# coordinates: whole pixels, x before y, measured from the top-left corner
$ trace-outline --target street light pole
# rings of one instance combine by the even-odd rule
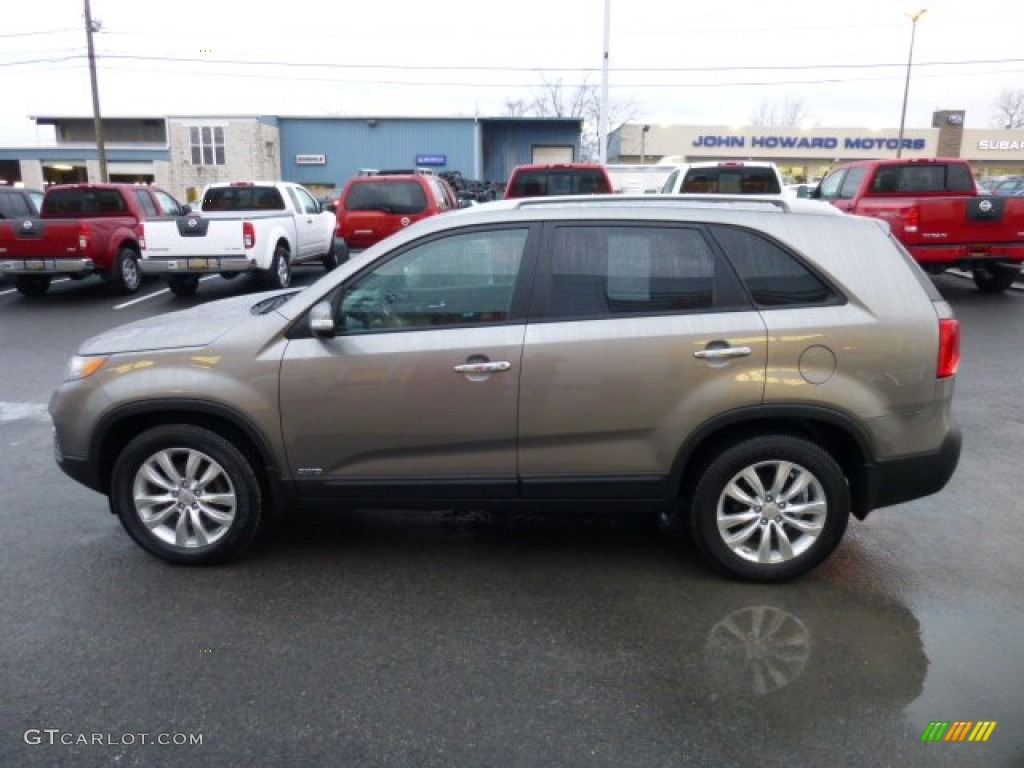
[[[909,14],[912,24],[909,52],[906,70],[905,82],[898,139],[897,153],[895,157],[900,158],[902,154],[905,122],[907,108],[914,47],[917,21],[927,12],[927,8],[922,8]]]
[[[108,171],[99,101],[98,88],[93,38],[93,33],[99,29],[99,22],[94,22],[91,15],[90,0],[84,0],[84,11],[92,95],[92,100],[94,116],[94,128],[97,146],[99,164],[100,182],[105,184],[108,180]]]

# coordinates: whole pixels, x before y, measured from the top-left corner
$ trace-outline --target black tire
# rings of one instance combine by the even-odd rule
[[[326,271],[331,271],[341,264],[346,263],[349,257],[349,252],[347,244],[342,240],[339,245],[337,239],[332,238],[332,240],[329,252],[322,257],[322,262]]]
[[[276,246],[270,268],[265,277],[266,284],[273,289],[283,289],[288,287],[291,283],[291,269],[290,256],[286,246],[280,243]]]
[[[119,250],[111,272],[107,277],[108,283],[115,292],[122,295],[134,294],[142,284],[142,274],[138,262],[139,257],[137,252],[131,248],[125,247]]]
[[[20,275],[15,277],[15,286],[18,292],[26,296],[34,297],[43,295],[48,291],[51,284],[51,277],[47,275]]]
[[[186,274],[184,275],[171,275],[167,277],[167,282],[169,290],[178,297],[186,297],[195,295],[198,289],[199,283],[199,276],[192,274]]]
[[[738,442],[711,460],[698,479],[690,503],[690,526],[697,549],[711,564],[730,575],[751,581],[772,582],[794,578],[817,566],[838,546],[847,526],[850,508],[850,496],[845,474],[833,458],[813,442],[787,435],[767,435]],[[727,543],[727,533],[735,538]]]
[[[197,565],[215,564],[235,558],[251,544],[260,529],[262,517],[262,496],[260,486],[250,462],[234,444],[210,430],[192,425],[164,425],[147,430],[132,440],[121,452],[114,465],[111,484],[110,505],[129,534],[146,551],[168,562]]]
[[[998,293],[1007,290],[1021,274],[1020,267],[1012,266],[993,265],[978,267],[973,270],[973,279],[978,289],[984,293]]]

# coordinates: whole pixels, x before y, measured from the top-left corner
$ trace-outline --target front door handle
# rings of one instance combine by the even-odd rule
[[[486,362],[476,362],[461,364],[454,367],[455,372],[466,374],[481,374],[507,371],[511,369],[511,363],[507,361],[488,361]]]
[[[721,360],[748,356],[752,354],[751,348],[747,346],[739,346],[733,347],[724,347],[700,350],[693,353],[696,358],[708,360]]]

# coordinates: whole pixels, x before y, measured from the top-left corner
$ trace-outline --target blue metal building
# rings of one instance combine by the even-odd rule
[[[282,178],[314,187],[339,186],[362,169],[396,169],[428,167],[438,171],[459,171],[465,178],[504,183],[515,165],[534,162],[571,161],[579,157],[582,120],[577,118],[433,118],[411,117],[279,117]]]

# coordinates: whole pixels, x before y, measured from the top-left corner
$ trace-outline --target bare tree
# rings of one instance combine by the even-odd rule
[[[529,101],[522,99],[506,99],[505,112],[507,116],[520,117],[577,118],[583,121],[581,140],[581,159],[594,159],[599,156],[598,147],[599,135],[598,126],[600,114],[600,90],[585,77],[580,85],[566,85],[562,79],[542,72],[540,84]],[[639,111],[633,101],[619,101],[608,104],[608,120],[613,130],[636,117]]]
[[[799,98],[786,97],[781,101],[771,102],[766,100],[761,102],[759,106],[752,112],[751,121],[753,126],[767,126],[796,127],[811,117],[804,101]]]
[[[1024,89],[1003,89],[997,99],[993,104],[994,112],[993,125],[1001,128],[1014,129],[1024,127]]]
[[[506,99],[505,104],[505,115],[509,117],[522,117],[530,115],[531,104],[523,99]]]
[[[589,83],[589,78],[585,76],[580,86],[568,87],[564,85],[562,78],[557,78],[541,73],[541,84],[535,92],[533,102],[533,111],[536,116],[543,117],[584,117],[589,103],[594,99],[596,88]]]

